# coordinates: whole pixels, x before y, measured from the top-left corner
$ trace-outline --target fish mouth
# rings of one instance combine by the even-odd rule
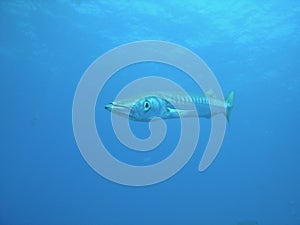
[[[124,116],[128,117],[130,113],[131,109],[132,108],[126,105],[121,104],[114,102],[112,102],[108,104],[103,107],[107,110],[120,115],[123,116]]]

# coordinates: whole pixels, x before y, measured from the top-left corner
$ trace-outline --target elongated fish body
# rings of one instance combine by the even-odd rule
[[[209,118],[214,115],[222,113],[227,116],[226,117],[229,122],[230,117],[230,113],[233,106],[233,99],[234,93],[232,90],[227,96],[225,101],[219,100],[210,95],[190,95],[166,93],[161,92],[159,93],[151,93],[129,99],[120,100],[107,104],[104,108],[114,113],[128,117],[133,120],[138,121],[144,121],[146,122],[158,117],[165,119],[184,117],[202,117]]]

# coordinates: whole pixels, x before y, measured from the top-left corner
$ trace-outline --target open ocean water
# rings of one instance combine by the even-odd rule
[[[294,0],[196,1],[126,1],[57,0],[53,1],[23,0],[0,0],[0,7],[0,141],[0,225],[215,225],[300,225],[300,75],[300,1]],[[74,137],[72,121],[72,108],[77,85],[88,67],[100,56],[112,49],[124,44],[145,40],[155,40],[171,42],[189,49],[202,58],[215,75],[225,96],[231,90],[235,91],[233,111],[220,151],[214,162],[203,172],[198,172],[198,166],[209,138],[211,126],[210,119],[201,118],[200,139],[192,157],[178,173],[163,182],[147,186],[136,187],[123,185],[111,181],[96,173],[84,159]],[[195,83],[180,70],[161,63],[149,62],[131,65],[115,73],[106,83],[100,93],[95,108],[95,118],[98,134],[113,156],[121,161],[137,166],[150,165],[159,162],[172,153],[180,136],[180,120],[166,120],[168,128],[165,139],[157,149],[147,152],[138,152],[128,149],[118,141],[111,124],[111,115],[103,106],[112,101],[123,87],[136,79],[153,75],[168,78],[191,92],[202,92]],[[130,121],[131,130],[140,138],[147,138],[150,134],[147,123]]]

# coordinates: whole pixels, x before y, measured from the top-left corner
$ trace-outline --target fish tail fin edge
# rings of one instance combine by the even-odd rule
[[[226,101],[226,118],[229,124],[230,122],[230,117],[233,106],[234,91],[232,91],[234,90],[230,91],[226,98],[225,103]]]

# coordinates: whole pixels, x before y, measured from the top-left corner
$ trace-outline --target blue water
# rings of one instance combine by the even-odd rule
[[[1,0],[0,5],[0,66],[1,70],[0,95],[1,110],[0,115],[0,225],[83,224],[125,225],[144,224],[235,225],[244,224],[275,225],[300,225],[300,154],[299,150],[300,80],[300,4],[298,0],[246,1],[88,1],[73,0],[49,1],[17,1]],[[209,137],[210,123],[208,119],[201,119],[200,141],[192,158],[180,172],[162,183],[144,187],[123,186],[109,181],[96,173],[86,162],[77,147],[72,128],[72,106],[76,87],[85,71],[92,62],[110,49],[129,42],[149,39],[173,42],[188,48],[200,56],[215,74],[225,94],[234,89],[236,93],[230,126],[226,130],[225,139],[218,157],[205,172],[198,172],[198,165]],[[195,84],[171,68],[152,63],[125,68],[114,75],[103,89],[97,102],[96,113],[97,130],[105,145],[113,146],[111,154],[119,159],[132,164],[154,163],[167,157],[178,140],[181,125],[176,121],[166,122],[171,126],[163,143],[155,153],[135,154],[119,143],[114,135],[110,122],[110,113],[104,110],[102,105],[111,101],[126,83],[143,76],[160,75],[171,79],[189,89],[196,90]],[[140,131],[137,135],[146,138],[149,132],[145,124],[130,123],[133,131]]]

